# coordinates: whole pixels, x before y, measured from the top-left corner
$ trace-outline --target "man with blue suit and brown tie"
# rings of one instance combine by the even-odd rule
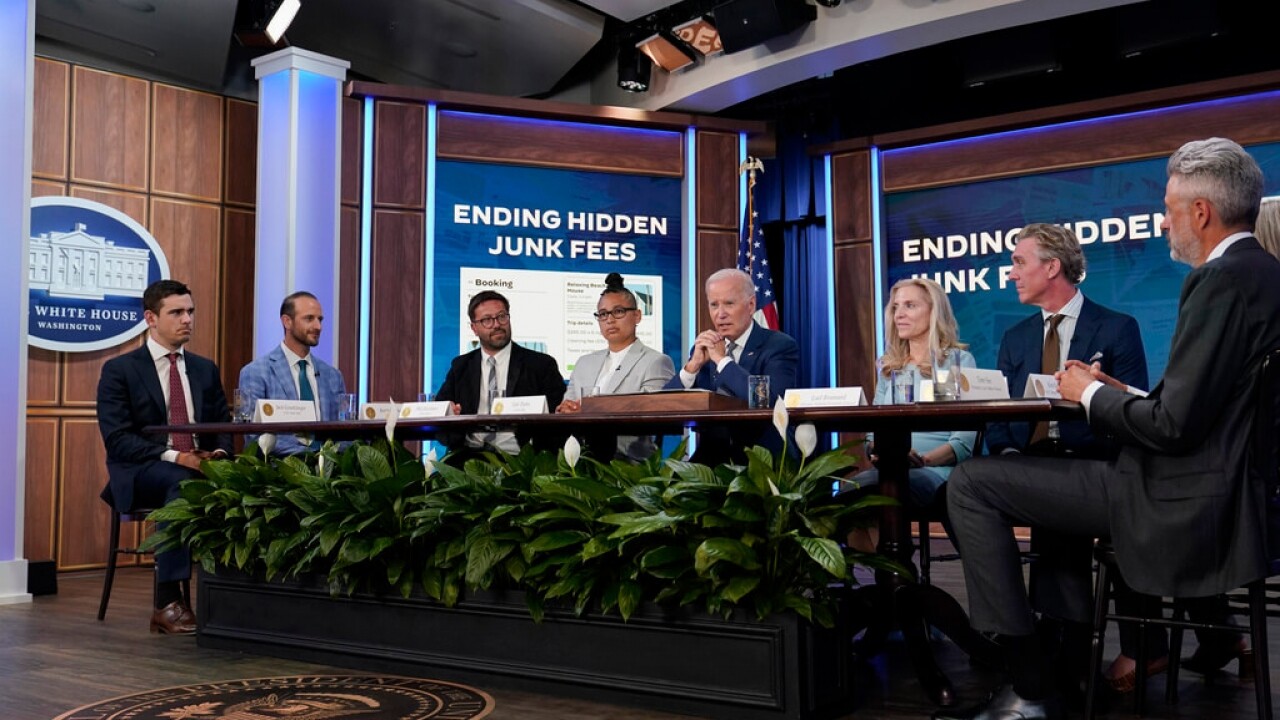
[[[705,287],[712,328],[697,335],[688,360],[677,375],[666,385],[667,389],[701,389],[744,399],[748,398],[748,375],[768,375],[770,379],[770,403],[797,384],[799,349],[794,339],[783,333],[761,327],[752,320],[756,309],[756,290],[751,276],[739,269],[725,268],[714,273],[706,280]],[[772,428],[760,435],[758,430],[731,433],[725,428],[709,428],[700,431],[696,460],[709,464],[742,459],[744,448],[752,444],[759,444],[776,451],[781,448],[781,440]]]
[[[161,280],[150,285],[143,293],[144,318],[148,326],[147,341],[137,349],[108,361],[103,367],[97,391],[98,422],[106,450],[109,481],[101,497],[119,511],[159,507],[176,498],[181,481],[201,476],[201,461],[230,454],[232,444],[228,435],[177,433],[171,435],[143,433],[143,427],[229,421],[227,404],[216,363],[184,349],[193,332],[195,306],[188,286],[175,280]],[[184,547],[156,553],[155,609],[149,622],[152,632],[187,635],[196,631],[196,619],[181,592],[181,582],[191,576],[190,552]]]
[[[314,295],[304,290],[286,296],[280,308],[280,318],[284,333],[283,343],[241,369],[239,380],[242,401],[254,408],[259,399],[294,400],[309,400],[316,404],[316,419],[327,421],[337,420],[338,399],[346,393],[344,378],[336,369],[311,353],[311,349],[318,345],[323,326],[324,316],[322,306]],[[306,451],[311,446],[301,443],[294,434],[279,435],[272,455],[287,456]]]
[[[1085,277],[1086,263],[1079,241],[1069,228],[1036,222],[1023,227],[1013,254],[1009,278],[1015,285],[1021,304],[1037,306],[1039,311],[1009,328],[1002,338],[996,364],[1008,380],[1011,396],[1021,397],[1029,374],[1053,374],[1063,369],[1069,359],[1098,365],[1102,372],[1134,388],[1148,388],[1147,364],[1138,323],[1132,316],[1113,311],[1088,299],[1078,287]],[[988,424],[985,439],[991,454],[1025,453],[1033,455],[1111,460],[1120,448],[1109,439],[1095,435],[1086,421]],[[1092,539],[1060,537],[1040,527],[1033,532],[1033,552],[1045,560],[1032,565],[1030,592],[1035,607],[1050,618],[1075,617],[1083,608],[1067,607],[1054,582],[1046,582],[1045,568],[1086,567],[1092,563]],[[1047,620],[1041,628],[1061,649],[1064,664],[1083,667],[1078,657],[1087,652],[1089,636],[1077,636],[1075,627]],[[1122,652],[1116,666],[1108,672],[1118,688],[1132,672],[1137,643],[1136,629],[1126,625],[1121,632]],[[1162,629],[1152,626],[1147,631],[1151,656],[1163,659],[1166,639]],[[1075,685],[1079,678],[1064,679],[1069,699],[1079,695]],[[1128,607],[1137,600],[1122,591],[1120,605]]]

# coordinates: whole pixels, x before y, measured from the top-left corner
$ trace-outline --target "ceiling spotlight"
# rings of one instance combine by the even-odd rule
[[[704,56],[709,56],[724,52],[719,32],[714,25],[707,17],[699,17],[672,28],[673,33],[682,41]]]
[[[617,83],[621,89],[631,92],[648,92],[652,66],[651,60],[634,46],[625,42],[619,49],[618,62]]]
[[[659,32],[637,43],[636,48],[651,60],[654,64],[670,73],[686,68],[696,61],[696,53],[669,31],[659,31]]]
[[[301,6],[301,0],[250,0],[241,4],[237,13],[235,37],[242,45],[254,47],[272,47],[278,44],[295,17]]]

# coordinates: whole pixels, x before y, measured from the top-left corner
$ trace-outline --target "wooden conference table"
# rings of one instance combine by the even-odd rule
[[[1080,419],[1084,412],[1077,403],[1044,399],[919,403],[908,405],[797,408],[789,411],[789,427],[812,422],[819,431],[875,432],[880,478],[879,493],[894,498],[907,497],[911,432],[978,429],[988,422]],[[606,402],[586,403],[580,414],[470,415],[398,420],[394,435],[404,441],[430,439],[441,433],[466,433],[533,425],[550,433],[599,433],[603,421],[620,434],[676,434],[706,426],[759,426],[762,432],[771,425],[772,411],[741,408],[715,409],[721,401],[703,405],[712,409],[691,410],[679,403],[635,395],[624,411],[618,403],[624,396],[612,396]],[[928,626],[937,627],[971,655],[986,659],[995,657],[995,646],[969,626],[967,615],[950,594],[934,586],[914,583],[893,575],[878,573],[876,584],[855,590],[852,601],[864,609],[860,622],[869,626],[867,637],[880,634],[893,623],[902,629],[913,665],[927,694],[938,704],[951,704],[955,700],[951,684],[934,661],[928,638]],[[386,429],[384,419],[340,422],[270,423],[214,423],[180,426],[156,426],[143,429],[150,433],[185,432],[243,434],[301,432],[322,439],[351,439],[382,436]],[[899,505],[882,507],[879,551],[911,568],[910,527]]]

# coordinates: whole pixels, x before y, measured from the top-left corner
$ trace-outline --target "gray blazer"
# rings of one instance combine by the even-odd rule
[[[607,365],[609,353],[607,349],[590,353],[581,357],[575,365],[569,381],[566,396],[580,396],[582,388],[596,386],[598,381],[601,394],[621,394],[659,391],[675,374],[674,364],[670,357],[648,347],[638,339],[627,351],[619,368],[600,378],[601,370]],[[617,450],[618,454],[638,461],[647,458],[656,449],[651,436],[618,436]]]

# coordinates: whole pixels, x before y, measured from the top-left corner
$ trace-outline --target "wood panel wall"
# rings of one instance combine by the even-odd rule
[[[198,310],[197,330],[190,349],[218,361],[227,391],[235,387],[239,369],[252,353],[252,325],[225,320],[252,317],[257,114],[255,104],[39,57],[35,61],[32,178],[32,196],[68,195],[100,202],[124,212],[151,232],[167,255],[172,276],[191,285]],[[141,337],[111,349],[88,353],[60,353],[33,348],[29,350],[25,554],[31,560],[55,559],[60,571],[103,566],[106,557],[109,510],[97,496],[106,482],[105,453],[96,423],[96,386],[103,362],[140,345]]]

